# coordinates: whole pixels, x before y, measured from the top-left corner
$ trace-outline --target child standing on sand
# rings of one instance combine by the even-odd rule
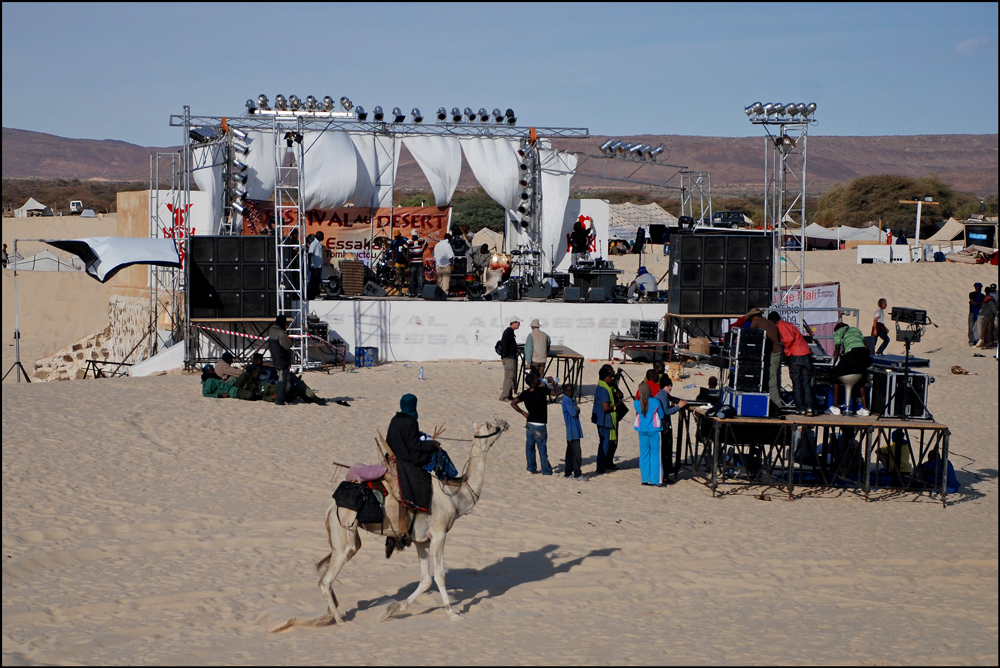
[[[582,455],[580,441],[583,435],[582,428],[579,418],[580,411],[573,398],[575,391],[575,385],[566,382],[563,386],[562,408],[567,442],[565,458],[564,477],[578,479],[582,479],[581,466]]]

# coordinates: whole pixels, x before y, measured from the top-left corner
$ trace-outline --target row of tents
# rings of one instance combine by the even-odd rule
[[[53,209],[39,202],[30,196],[28,200],[22,207],[14,210],[14,217],[17,218],[38,216],[47,217],[54,216]],[[97,216],[93,209],[84,209],[80,215],[84,218],[96,218]]]

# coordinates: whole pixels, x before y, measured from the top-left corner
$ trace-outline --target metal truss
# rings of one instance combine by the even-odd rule
[[[181,204],[183,195],[181,185],[182,174],[180,153],[158,153],[150,154],[149,229],[150,238],[173,238],[182,256],[186,240],[177,238],[178,223],[186,223],[187,211]],[[164,322],[169,323],[170,337],[174,342],[181,336],[184,320],[178,295],[183,290],[184,272],[180,269],[153,266],[149,265],[149,321],[147,358],[157,354],[160,343],[158,333],[159,325]],[[161,184],[168,175],[169,187],[161,199]],[[170,214],[169,220],[162,220],[161,206],[166,206]]]
[[[711,171],[705,171],[697,172],[684,170],[680,172],[681,178],[681,216],[690,216],[696,220],[711,221],[713,214],[711,183]],[[694,199],[697,195],[699,206],[699,213],[696,217],[694,210]]]

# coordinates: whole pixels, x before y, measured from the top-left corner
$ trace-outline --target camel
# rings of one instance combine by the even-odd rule
[[[453,609],[445,585],[443,556],[446,537],[456,520],[472,511],[480,497],[483,485],[487,452],[509,426],[506,421],[496,419],[492,422],[473,423],[474,436],[465,472],[459,485],[445,484],[435,478],[432,485],[430,513],[416,513],[409,536],[417,549],[421,570],[421,579],[413,593],[404,600],[391,603],[378,621],[383,621],[404,610],[421,594],[428,590],[433,579],[437,586],[445,609],[452,619],[462,619],[461,615]],[[325,521],[331,552],[315,565],[320,576],[319,588],[327,604],[327,613],[308,620],[291,619],[271,629],[275,632],[298,626],[318,627],[346,621],[338,608],[338,603],[332,585],[342,569],[362,546],[355,511],[339,507],[332,502],[327,511]],[[400,518],[399,504],[386,499],[386,522],[379,524],[362,524],[360,528],[377,535],[384,535],[395,540],[395,549],[402,549],[403,541],[394,528],[410,521],[407,517]],[[391,555],[393,547],[391,542],[387,544],[387,557]],[[395,486],[395,480],[388,480],[389,486]],[[435,438],[444,430],[435,430]]]

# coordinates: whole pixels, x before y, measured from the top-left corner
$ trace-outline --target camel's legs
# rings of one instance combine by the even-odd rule
[[[460,619],[461,615],[453,610],[445,585],[443,557],[446,533],[431,536],[429,551],[431,569],[433,569],[433,577],[441,596],[444,607],[452,619]]]
[[[414,600],[421,594],[428,590],[432,582],[431,566],[429,562],[429,557],[428,542],[413,543],[416,547],[421,569],[421,579],[413,593],[408,598],[403,601],[391,603],[381,617],[379,621],[383,621],[389,618],[398,612],[405,611]]]
[[[321,578],[319,584],[320,591],[327,603],[328,613],[334,617],[339,623],[345,621],[337,607],[335,595],[333,591],[333,583],[346,563],[355,555],[360,548],[361,544],[357,529],[347,529],[335,523],[331,528],[330,541],[332,551],[324,573]]]

